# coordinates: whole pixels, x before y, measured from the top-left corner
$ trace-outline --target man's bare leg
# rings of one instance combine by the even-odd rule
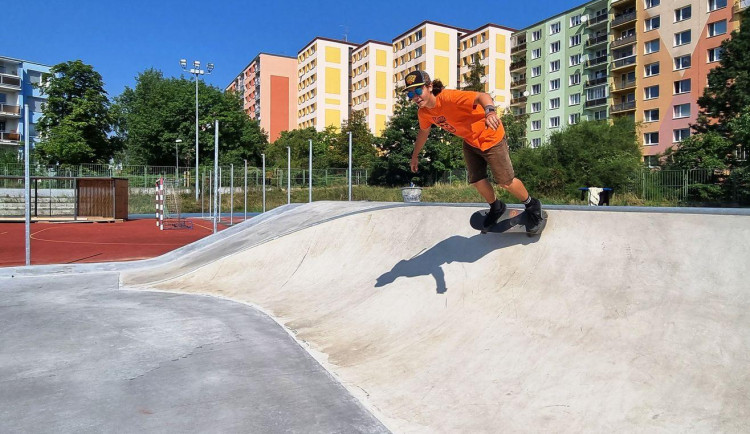
[[[522,202],[528,199],[529,195],[523,183],[515,177],[510,184],[499,186],[506,190],[517,199]],[[492,204],[496,199],[495,191],[489,181],[485,178],[473,184],[482,197],[485,199],[488,204]]]

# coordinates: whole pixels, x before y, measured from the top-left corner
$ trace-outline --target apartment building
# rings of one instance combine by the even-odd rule
[[[243,108],[250,118],[259,121],[261,128],[268,133],[270,142],[275,141],[283,131],[295,129],[297,125],[297,58],[264,53],[260,53],[250,62],[225,90],[239,94],[243,102]]]
[[[482,80],[484,84],[484,91],[492,96],[498,109],[504,109],[509,107],[511,98],[511,76],[509,67],[511,62],[510,43],[512,35],[516,30],[490,23],[461,36],[459,40],[460,57],[459,74],[460,79],[459,88],[465,87],[468,78],[473,64],[476,60],[483,66],[484,76]]]
[[[393,55],[390,43],[370,40],[364,43],[353,50],[351,62],[352,68],[351,72],[352,82],[351,94],[352,98],[352,110],[363,111],[368,125],[372,134],[379,137],[385,128],[387,120],[393,113],[394,97],[394,88],[392,78],[392,70]]]
[[[24,107],[28,104],[29,112],[29,137],[31,145],[37,142],[36,124],[42,115],[42,106],[46,98],[35,85],[41,84],[43,74],[49,72],[50,66],[13,58],[0,56],[0,150],[19,150],[23,149],[25,127],[24,122],[25,114]]]
[[[539,146],[546,141],[553,132],[586,119],[607,119],[607,80],[607,0],[596,0],[566,11],[514,33],[511,38],[511,107],[515,114],[529,114],[527,125],[527,141],[533,147]]]
[[[429,21],[425,21],[403,33],[392,40],[393,58],[393,75],[394,91],[404,86],[403,81],[408,73],[415,70],[422,70],[427,72],[433,80],[438,79],[448,88],[458,88],[460,84],[458,67],[459,37],[470,32],[467,30]]]
[[[340,128],[342,123],[348,119],[351,100],[351,79],[349,75],[351,68],[350,64],[352,51],[359,45],[345,41],[316,37],[299,51],[297,59],[298,91],[297,124],[298,128],[313,127],[320,131],[329,126]]]
[[[610,14],[612,35],[611,48],[612,55],[611,76],[612,101],[611,116],[629,116],[642,124],[640,134],[645,162],[655,165],[659,154],[690,136],[690,124],[696,121],[699,109],[697,102],[707,84],[707,76],[711,69],[719,65],[721,54],[720,44],[739,26],[738,12],[743,5],[738,0],[617,0],[611,2]]]

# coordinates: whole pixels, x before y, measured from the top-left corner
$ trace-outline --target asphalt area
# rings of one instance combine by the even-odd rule
[[[138,219],[115,223],[71,223],[32,223],[30,227],[31,237],[31,265],[108,262],[141,260],[158,256],[213,234],[213,221],[193,218],[193,229],[181,229],[161,230],[156,226],[155,219]],[[0,223],[0,267],[25,265],[25,225],[21,223]],[[217,229],[222,230],[229,226],[220,223]],[[235,217],[234,222],[239,222]]]

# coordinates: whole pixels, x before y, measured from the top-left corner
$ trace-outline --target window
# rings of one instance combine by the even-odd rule
[[[560,106],[560,98],[558,97],[556,98],[554,98],[550,99],[550,109],[558,109]]]
[[[581,14],[580,14],[570,17],[570,27],[573,27],[581,24]]]
[[[581,35],[579,34],[570,37],[570,47],[577,46],[581,44]]]
[[[687,93],[691,91],[691,80],[689,79],[684,79],[686,80],[675,81],[674,84],[674,93],[677,94]]]
[[[727,0],[709,0],[708,3],[708,10],[709,12],[714,11],[718,9],[725,8],[727,5]]]
[[[594,114],[594,119],[597,120],[603,120],[607,119],[607,112],[606,110],[602,110],[600,111],[596,111]]]
[[[686,69],[691,67],[691,56],[689,55],[683,55],[685,56],[681,56],[674,59],[675,65],[675,70],[677,70]]]
[[[657,132],[650,132],[644,134],[644,145],[658,145],[659,139],[659,133]]]
[[[654,53],[659,51],[659,43],[660,45],[659,39],[654,39],[656,40],[649,41],[645,43],[645,54],[649,54]]]
[[[532,89],[531,93],[532,95],[536,95],[541,93],[541,84],[534,84],[533,86],[532,84]]]
[[[674,129],[673,132],[673,143],[677,143],[681,142],[690,136],[690,129],[688,128],[683,128],[681,129]]]
[[[539,120],[534,120],[536,121],[531,121],[531,130],[534,131],[539,131],[541,128],[541,121]]]
[[[648,155],[644,156],[644,164],[648,167],[656,167],[659,165],[658,156],[656,155]]]
[[[560,51],[560,41],[557,41],[550,44],[550,53],[555,53]]]
[[[645,66],[645,77],[649,77],[654,76],[659,74],[659,62],[654,62],[656,63],[652,63]]]
[[[675,105],[673,108],[674,112],[673,115],[673,119],[677,119],[690,117],[690,105],[691,104],[687,103],[685,104]]]
[[[581,77],[580,73],[577,72],[569,76],[569,84],[570,86],[579,85],[581,82]]]
[[[560,32],[561,28],[560,22],[555,22],[557,23],[552,23],[550,26],[550,35],[552,35],[556,34]]]
[[[568,125],[572,125],[576,124],[580,122],[580,114],[578,113],[577,113],[569,115]]]
[[[550,80],[550,89],[551,91],[558,90],[560,87],[560,79],[552,79],[554,80]]]
[[[422,49],[422,45],[415,50],[415,57],[419,57],[423,54]]]
[[[708,36],[711,37],[727,33],[727,20],[722,20],[712,23],[708,23]]]
[[[645,31],[649,31],[658,29],[660,26],[660,16],[656,16],[645,20]]]
[[[576,93],[569,96],[569,105],[576,105],[580,104],[580,99],[581,95],[580,93]]]
[[[717,62],[721,60],[722,49],[721,47],[717,47],[708,50],[708,62]]]
[[[675,17],[674,21],[677,22],[683,21],[688,19],[691,18],[691,6],[688,6],[678,9],[675,10]]]
[[[674,34],[674,46],[679,46],[683,45],[688,44],[691,42],[691,33],[690,29],[685,31]]]
[[[536,48],[538,49],[533,49],[531,55],[531,59],[537,59],[541,57],[541,48]]]
[[[647,9],[650,8],[657,6],[660,4],[660,0],[645,0],[645,6]]]
[[[581,62],[582,55],[580,54],[575,54],[577,55],[570,56],[570,66],[576,66],[580,64]]]
[[[6,130],[6,122],[4,121],[0,121],[0,132],[5,132]]]
[[[537,113],[541,111],[541,102],[536,102],[531,104],[531,112],[533,113]]]
[[[659,109],[650,109],[644,111],[644,121],[647,122],[654,122],[659,121]]]
[[[531,73],[531,77],[537,77],[541,75],[541,66],[535,66],[537,67],[532,67]]]
[[[560,62],[559,60],[555,60],[555,61],[550,62],[550,72],[555,72],[560,70]]]
[[[531,41],[538,41],[540,38],[541,40],[541,30],[537,30],[532,32]]]
[[[658,85],[654,86],[646,87],[644,91],[644,98],[645,100],[654,99],[659,97],[659,86]]]
[[[549,124],[550,128],[559,128],[560,124],[560,120],[559,116],[555,116],[557,117],[551,117],[549,121]]]
[[[422,39],[422,30],[420,30],[415,33],[415,41],[418,41]]]
[[[541,139],[539,138],[535,138],[531,140],[532,147],[534,147],[535,148],[541,146]]]

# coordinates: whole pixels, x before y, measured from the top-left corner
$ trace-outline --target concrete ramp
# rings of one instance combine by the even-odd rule
[[[541,238],[512,234],[478,234],[468,226],[469,215],[478,208],[461,206],[398,206],[378,208],[368,204],[361,212],[295,230],[245,249],[180,269],[175,262],[157,283],[144,284],[138,269],[121,272],[121,285],[222,296],[259,306],[292,331],[352,391],[356,394],[395,432],[478,432],[725,431],[747,431],[750,424],[750,290],[746,272],[750,257],[750,218],[746,216],[559,210],[549,209],[550,221]],[[295,209],[315,211],[315,203]]]

